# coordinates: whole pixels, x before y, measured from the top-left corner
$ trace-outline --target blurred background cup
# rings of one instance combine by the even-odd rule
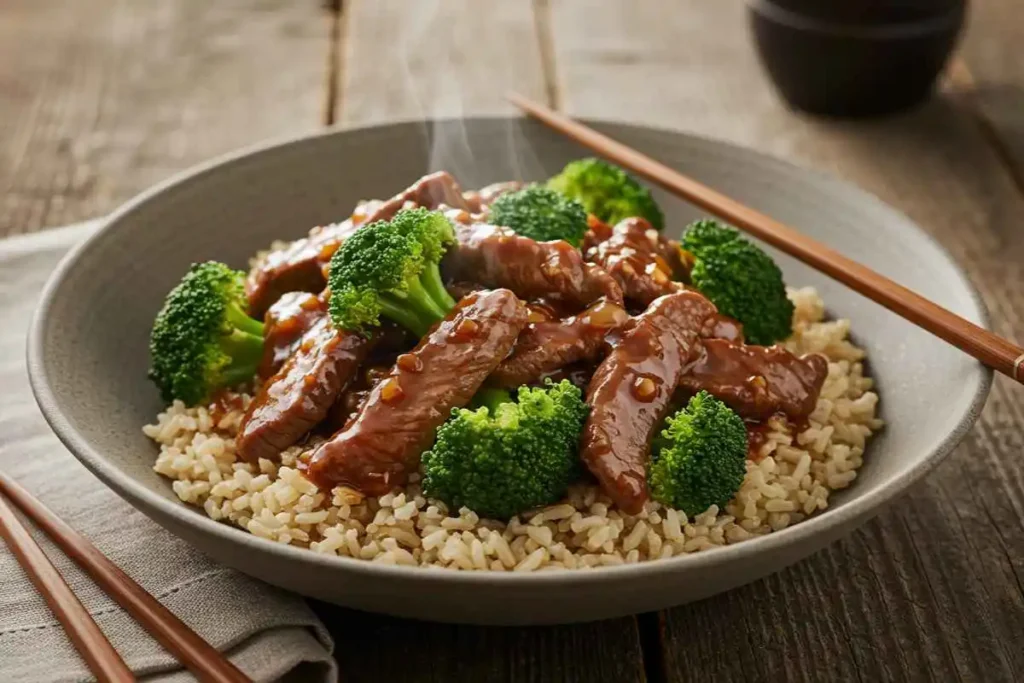
[[[929,96],[962,31],[966,12],[966,0],[747,0],[748,21],[762,65],[782,97],[794,108],[815,114],[842,117],[862,117],[892,113],[920,103]]]

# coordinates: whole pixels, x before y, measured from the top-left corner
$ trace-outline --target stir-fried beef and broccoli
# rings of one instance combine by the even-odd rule
[[[349,218],[258,256],[249,275],[213,261],[195,265],[171,291],[152,328],[150,375],[165,400],[205,405],[227,390],[252,393],[234,439],[239,461],[275,463],[286,449],[305,444],[296,467],[319,492],[382,497],[414,480],[428,498],[499,521],[563,500],[574,482],[593,481],[624,514],[637,515],[651,499],[691,517],[731,501],[744,482],[753,435],[771,419],[796,427],[813,413],[830,366],[822,354],[795,355],[777,343],[792,336],[794,311],[779,268],[760,247],[718,221],[700,220],[685,229],[679,242],[667,236],[664,215],[649,191],[625,172],[598,159],[574,161],[544,184],[505,183],[467,193],[446,173],[429,174],[392,199],[362,202]]]

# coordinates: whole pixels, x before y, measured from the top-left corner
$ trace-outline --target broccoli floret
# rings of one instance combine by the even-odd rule
[[[330,291],[329,310],[333,322],[340,328],[365,332],[371,327],[379,325],[381,314],[422,337],[453,308],[455,303],[444,288],[439,269],[439,262],[445,251],[454,241],[454,230],[442,213],[416,208],[400,211],[389,221],[378,221],[361,228],[348,238],[334,254],[330,262],[328,284]]]
[[[626,218],[643,217],[658,231],[664,227],[663,213],[647,189],[620,168],[597,158],[587,158],[571,162],[557,175],[548,180],[548,187],[580,202],[588,212],[605,222],[612,225]]]
[[[692,516],[702,513],[712,505],[724,506],[738,491],[744,479],[747,450],[747,435],[743,420],[726,405],[705,391],[701,391],[690,399],[686,407],[667,419],[666,426],[654,443],[648,473],[648,481],[652,497],[662,503]]]
[[[765,252],[744,238],[734,229],[712,220],[701,220],[692,224],[683,235],[682,247],[693,256],[693,265],[690,275],[693,285],[713,302],[720,312],[742,322],[747,342],[768,346],[791,335],[794,306],[787,296],[781,270]]]
[[[491,206],[491,223],[510,228],[518,234],[540,241],[563,240],[575,247],[579,246],[588,228],[586,211],[579,202],[551,189],[538,185],[531,185],[521,190],[501,195]]]
[[[564,379],[556,385],[549,381],[541,388],[519,387],[516,402],[509,394],[490,391],[478,400],[483,406],[474,410],[454,409],[451,418],[438,429],[436,444],[422,456],[424,492],[429,496],[440,499],[453,509],[465,506],[485,517],[504,520],[528,509],[554,502],[560,498],[577,472],[579,436],[588,412],[580,390]]]
[[[171,290],[154,322],[150,339],[151,368],[148,374],[160,390],[164,401],[179,399],[191,406],[209,398],[218,389],[243,383],[254,377],[263,352],[263,324],[245,313],[244,274],[218,262],[210,262],[194,264],[178,285]]]

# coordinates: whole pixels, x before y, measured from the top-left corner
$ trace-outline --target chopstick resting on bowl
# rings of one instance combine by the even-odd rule
[[[957,347],[993,369],[1024,384],[1024,349],[969,321],[778,221],[714,190],[643,154],[568,117],[515,93],[510,93],[507,98],[526,113],[604,157],[659,185],[695,205],[715,215],[840,282],[909,321]]]
[[[201,681],[221,683],[251,683],[251,679],[165,607],[79,533],[69,526],[5,473],[0,472],[0,515],[4,509],[11,509],[2,503],[4,495],[39,527],[107,593]],[[100,680],[134,680],[126,666],[127,678],[104,678],[93,668]],[[68,587],[60,580],[71,600],[82,607]],[[52,608],[53,604],[39,583],[35,583]],[[10,517],[17,521],[12,512]]]
[[[136,680],[131,671],[98,626],[8,504],[4,497],[0,495],[0,534],[54,615],[62,625],[70,640],[89,668],[99,681],[131,682]]]

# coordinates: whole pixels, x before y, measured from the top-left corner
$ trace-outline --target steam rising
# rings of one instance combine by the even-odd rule
[[[507,116],[515,113],[503,96],[507,90],[522,87],[522,83],[540,79],[531,70],[539,68],[535,60],[525,64],[521,57],[524,45],[512,44],[519,37],[515,31],[486,30],[487,40],[481,40],[483,22],[500,21],[501,10],[484,12],[475,2],[459,3],[458,11],[440,0],[425,0],[402,4],[403,19],[387,37],[397,51],[397,72],[387,75],[401,81],[401,86],[414,105],[411,114],[426,119],[448,119],[430,124],[426,133],[430,144],[428,159],[430,170],[448,169],[467,189],[506,179],[539,180],[547,175],[526,137],[519,121],[493,125],[489,134],[472,136],[463,123],[464,117]]]

